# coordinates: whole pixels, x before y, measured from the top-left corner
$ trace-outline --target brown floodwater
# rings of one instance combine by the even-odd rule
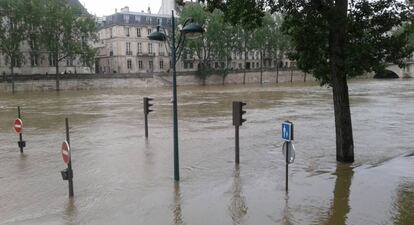
[[[349,83],[355,148],[355,162],[351,165],[337,164],[335,160],[335,135],[331,89],[312,83],[300,84],[237,85],[194,87],[178,87],[180,165],[181,180],[178,184],[173,181],[172,110],[171,88],[114,89],[86,91],[36,92],[0,93],[0,224],[46,224],[97,224],[152,224],[156,225],[167,224],[179,225],[186,224],[286,224],[326,224],[330,225],[351,224],[387,224],[414,225],[414,79],[394,80],[360,80]],[[295,123],[296,161],[289,166],[289,193],[285,194],[285,164],[281,149],[282,144],[280,128],[283,121],[288,119]],[[65,168],[59,148],[65,137],[65,116],[70,119],[75,198],[68,199],[68,183],[61,178],[60,171]],[[240,167],[234,165],[234,128],[232,124],[232,101],[247,101],[246,114],[247,122],[240,127]],[[17,112],[17,106],[21,106],[24,125],[23,139],[28,143],[21,156],[17,145],[18,137],[11,128]],[[154,111],[149,116],[149,139],[145,140],[142,101],[143,96],[154,96]]]

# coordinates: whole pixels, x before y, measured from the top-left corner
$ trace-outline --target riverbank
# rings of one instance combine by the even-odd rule
[[[139,87],[146,88],[172,86],[172,77],[170,73],[147,73],[145,74],[63,74],[59,76],[59,86],[60,90],[89,90],[115,88],[135,88]],[[283,70],[279,71],[271,70],[260,72],[260,70],[250,70],[245,73],[242,71],[233,71],[228,74],[223,81],[223,76],[219,75],[214,75],[210,76],[204,81],[198,78],[192,73],[177,73],[177,83],[179,86],[186,85],[197,85],[240,84],[247,83],[251,84],[258,83],[273,83],[296,82],[304,82],[315,81],[315,78],[311,75],[298,70]],[[14,85],[15,91],[39,91],[55,90],[57,85],[57,80],[55,75],[16,75],[14,79]],[[3,76],[0,80],[0,91],[11,92],[13,88],[12,76]]]

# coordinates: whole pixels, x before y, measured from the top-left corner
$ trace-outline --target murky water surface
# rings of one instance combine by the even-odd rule
[[[26,92],[13,95],[0,92],[0,224],[181,224],[329,224],[333,225],[348,224],[414,224],[414,156],[410,156],[414,151],[414,80],[367,80],[350,82],[351,105],[355,142],[356,161],[352,166],[338,165],[335,160],[334,122],[331,90],[314,84],[290,84],[254,86],[179,87],[179,126],[181,181],[178,185],[173,182],[172,113],[170,88],[150,89],[119,89],[92,91]],[[290,167],[290,193],[285,195],[285,165],[281,151],[280,124],[287,118],[295,123],[296,161]],[[60,146],[65,137],[64,117],[70,118],[75,197],[69,200],[67,182],[63,181],[59,171],[65,168],[60,152]],[[235,100],[247,101],[247,121],[240,129],[241,167],[234,166],[234,130],[231,119],[231,103]],[[24,138],[27,142],[24,155],[20,155],[17,145],[18,137],[12,129],[18,104],[22,107],[24,126]],[[155,111],[150,114],[150,139],[144,139],[142,99],[145,95],[155,97]]]

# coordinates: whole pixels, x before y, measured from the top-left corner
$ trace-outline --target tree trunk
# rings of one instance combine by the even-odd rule
[[[244,62],[244,68],[243,73],[244,71],[243,76],[243,84],[245,84],[246,77],[246,73],[247,59],[247,52],[245,48],[245,52],[243,53],[245,53]]]
[[[276,66],[276,83],[278,83],[279,71],[279,62],[277,59]]]
[[[57,63],[60,63],[56,60],[55,59],[56,66],[55,64],[56,72],[56,91],[60,91],[60,79],[59,68],[59,64]]]
[[[263,56],[262,49],[260,52],[260,84],[263,84],[263,59],[262,61]]]
[[[345,67],[345,55],[347,8],[348,0],[336,0],[335,6],[333,8],[329,22],[330,31],[329,40],[330,56],[331,78],[331,82],[333,93],[334,111],[335,117],[336,139],[336,155],[337,161],[351,163],[354,161],[354,147],[352,130],[351,115],[349,103],[349,98]]]
[[[12,92],[14,95],[15,91],[15,80],[14,71],[13,60],[11,63],[10,69],[11,73],[12,85]]]

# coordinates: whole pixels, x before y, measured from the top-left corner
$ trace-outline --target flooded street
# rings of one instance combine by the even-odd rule
[[[349,82],[355,151],[355,163],[350,166],[336,163],[334,119],[331,89],[313,84],[285,84],[190,87],[178,87],[180,167],[181,182],[173,182],[173,146],[171,88],[115,89],[92,91],[31,92],[0,93],[0,225],[31,224],[66,224],[153,224],[196,225],[223,224],[296,224],[327,224],[331,225],[352,224],[387,224],[414,225],[414,155],[414,105],[414,79],[399,80],[361,80]],[[282,142],[280,128],[282,122],[289,119],[295,124],[296,161],[290,165],[289,193],[285,194],[285,164],[281,149]],[[62,180],[60,171],[66,167],[61,157],[60,148],[65,138],[65,116],[70,119],[75,198],[68,199],[68,183]],[[240,128],[240,167],[234,165],[234,128],[232,124],[232,101],[246,101],[246,121]],[[12,126],[17,114],[17,106],[22,106],[23,138],[28,144],[21,156],[17,144],[18,137]],[[149,140],[145,139],[142,100],[146,96],[154,97],[154,112],[149,114]]]

